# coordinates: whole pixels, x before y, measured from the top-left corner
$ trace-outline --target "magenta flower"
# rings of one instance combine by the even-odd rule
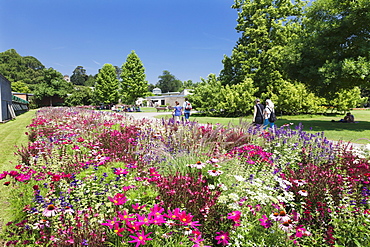
[[[139,210],[145,208],[146,205],[139,205],[139,203],[135,203],[137,204],[132,204],[132,208],[135,210]]]
[[[264,228],[268,228],[272,226],[272,224],[268,217],[265,215],[264,214],[260,220],[259,218],[260,223]]]
[[[120,168],[115,168],[114,174],[119,175],[125,175],[129,173],[126,169]]]
[[[152,238],[148,238],[148,236],[153,232],[147,233],[149,234],[144,235],[144,231],[142,231],[140,235],[140,233],[137,233],[137,236],[134,236],[130,235],[129,237],[133,238],[135,240],[127,241],[131,243],[136,243],[136,246],[134,247],[137,247],[141,245],[145,245],[147,243],[144,241],[152,240]]]
[[[113,197],[108,197],[108,199],[116,205],[122,205],[127,202],[127,199],[124,194],[118,193],[112,198]]]
[[[184,211],[182,211],[176,214],[176,215],[181,223],[187,224],[191,223],[193,216],[190,214],[186,214],[186,212]]]
[[[118,236],[122,237],[124,236],[120,233],[126,230],[124,229],[126,228],[122,228],[118,226],[120,225],[117,223],[115,223],[114,228],[114,234],[115,232]]]
[[[229,234],[230,233],[221,231],[216,233],[218,236],[215,237],[216,240],[218,240],[217,244],[223,244],[221,245],[226,246],[229,242]]]
[[[113,229],[113,227],[114,227],[116,223],[120,223],[120,220],[119,222],[115,216],[113,219],[114,220],[107,220],[107,222],[105,223],[100,224],[103,225],[107,226],[111,229]]]
[[[234,211],[230,213],[229,212],[227,218],[230,219],[231,219],[235,222],[239,222],[240,220],[241,215],[241,211]]]
[[[119,212],[117,213],[120,220],[124,221],[126,222],[135,220],[137,218],[132,217],[135,215],[129,214],[128,215],[127,211],[123,211],[122,214]]]

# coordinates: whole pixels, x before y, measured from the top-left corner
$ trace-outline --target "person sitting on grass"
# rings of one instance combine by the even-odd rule
[[[338,122],[347,123],[355,123],[354,118],[354,116],[349,112],[345,115],[344,119],[339,120]],[[332,122],[335,122],[333,119]]]

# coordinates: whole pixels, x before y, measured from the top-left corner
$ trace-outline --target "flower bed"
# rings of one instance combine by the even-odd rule
[[[370,174],[369,153],[359,150],[355,152],[342,143],[334,145],[320,133],[314,135],[303,132],[300,126],[293,128],[289,125],[267,132],[249,125],[231,126],[203,126],[196,123],[177,124],[170,120],[156,121],[131,119],[119,114],[76,108],[42,108],[29,127],[29,145],[18,150],[19,162],[12,171],[3,172],[0,176],[13,195],[9,200],[14,210],[14,220],[5,225],[3,237],[8,245],[77,246],[219,246],[367,246],[370,241],[369,217],[370,212],[368,203]]]

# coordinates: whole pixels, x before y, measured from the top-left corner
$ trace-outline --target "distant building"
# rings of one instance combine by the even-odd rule
[[[70,79],[69,75],[64,75],[63,79],[68,82],[71,82]]]
[[[1,73],[0,76],[0,122],[2,122],[15,118],[15,113],[13,108],[12,107],[12,99],[11,82],[5,78]]]
[[[177,92],[157,93],[162,91],[158,88],[154,88],[156,89],[153,89],[153,94],[157,94],[154,96],[150,96],[146,97],[147,107],[153,106],[151,107],[163,105],[171,106],[175,106],[175,101],[177,101],[182,105],[185,101],[185,97],[190,94],[191,94],[191,89],[185,89],[181,92]]]

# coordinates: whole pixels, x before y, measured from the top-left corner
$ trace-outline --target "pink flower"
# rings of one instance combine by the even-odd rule
[[[137,236],[134,236],[130,235],[129,237],[133,238],[135,240],[129,241],[127,242],[134,243],[136,242],[136,246],[134,247],[137,247],[141,245],[141,244],[144,245],[147,243],[144,241],[152,240],[152,238],[148,238],[148,237],[151,233],[151,232],[145,235],[144,236],[144,231],[142,231],[140,235],[140,233],[137,233]]]
[[[230,219],[235,220],[233,221],[238,222],[240,221],[241,213],[240,211],[234,211],[230,213],[229,212],[227,218]]]
[[[139,210],[145,208],[146,205],[139,205],[137,202],[136,204],[132,204],[132,208],[135,210]]]
[[[295,237],[300,238],[298,237],[309,236],[312,234],[304,228],[302,228],[298,227],[296,230]]]
[[[209,175],[214,176],[218,176],[224,173],[222,172],[224,171],[218,170],[209,170],[207,171]]]
[[[126,169],[120,168],[115,168],[114,174],[119,175],[125,175],[129,173]]]
[[[57,208],[52,204],[51,204],[47,206],[44,210],[42,214],[43,216],[48,217],[55,216],[57,212]]]
[[[264,214],[260,220],[259,218],[260,223],[264,228],[268,228],[272,226],[272,224],[268,217],[265,215]]]
[[[279,225],[279,228],[286,232],[288,232],[295,227],[294,226],[294,225],[291,220],[287,220],[289,221],[286,221]]]
[[[186,224],[187,224],[191,223],[193,216],[190,214],[186,214],[186,212],[184,211],[182,211],[176,214],[176,215],[181,223]]]
[[[122,205],[127,202],[127,199],[124,194],[118,193],[112,198],[113,197],[108,197],[108,199],[116,205]]]
[[[119,218],[121,218],[119,219],[126,222],[135,220],[134,216],[133,218],[134,215],[130,214],[127,213],[127,211],[123,211],[122,215],[120,212],[117,213]]]
[[[111,229],[113,229],[113,228],[116,223],[120,223],[120,220],[119,222],[115,216],[113,219],[114,220],[107,220],[107,223],[103,223],[100,225],[104,225],[107,226]]]
[[[219,241],[216,243],[218,244],[223,244],[221,245],[226,246],[229,242],[229,234],[228,232],[223,232],[223,231],[215,233],[219,235],[214,238]]]

